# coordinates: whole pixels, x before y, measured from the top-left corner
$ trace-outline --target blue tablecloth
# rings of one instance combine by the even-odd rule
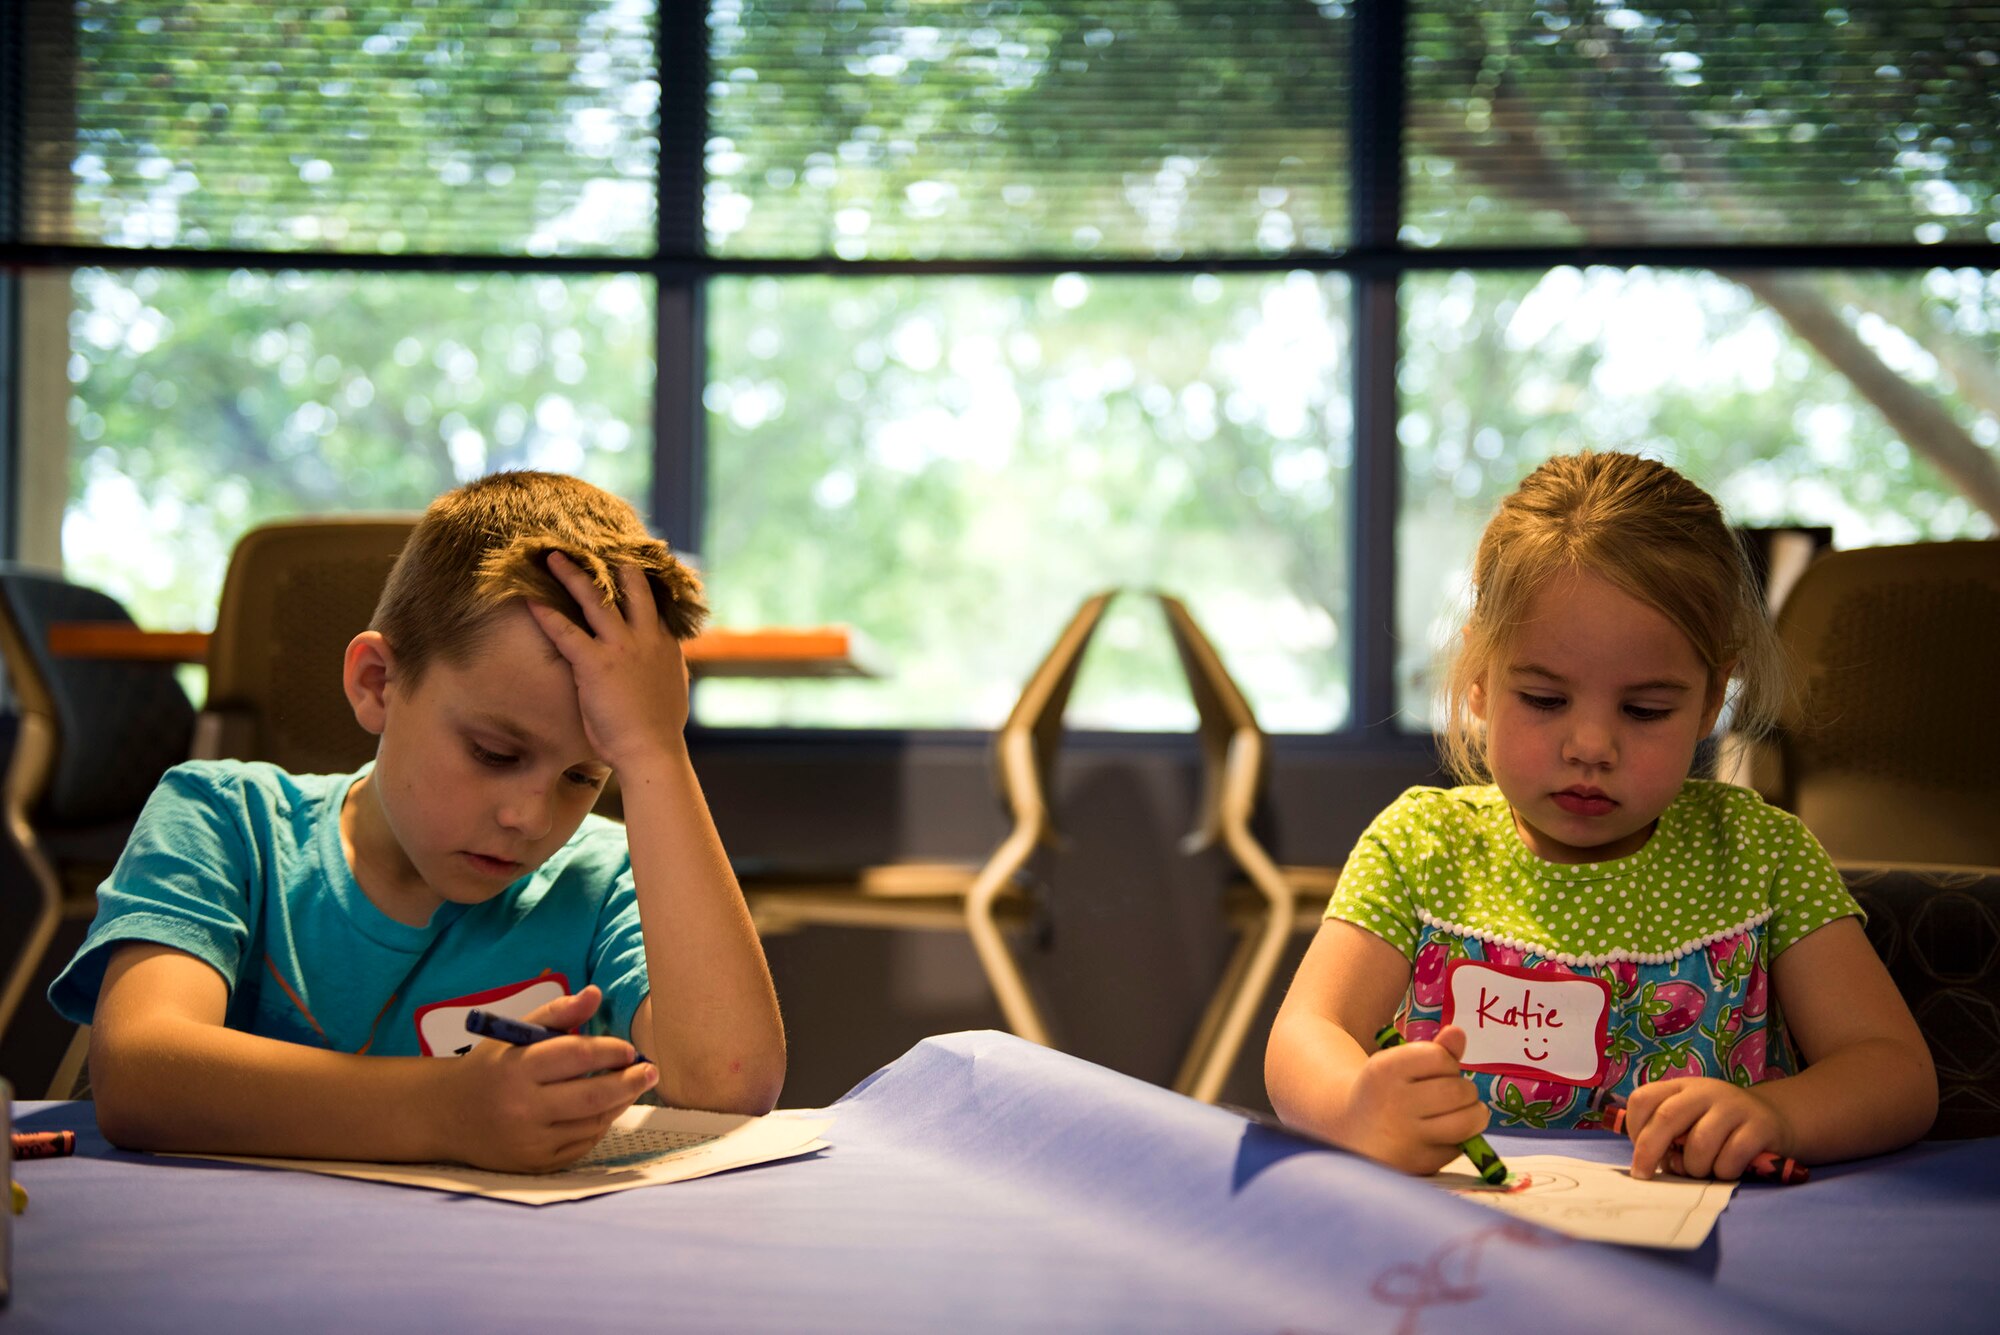
[[[809,1157],[686,1183],[537,1208],[308,1174],[118,1153],[97,1134],[87,1104],[18,1104],[17,1129],[77,1129],[78,1157],[16,1164],[33,1204],[14,1224],[13,1307],[0,1321],[6,1331],[583,1331],[656,1328],[704,1331],[1159,1331],[1990,1330],[2000,1309],[2000,1152],[1994,1141],[1923,1145],[1879,1160],[1820,1169],[1801,1187],[1743,1186],[1708,1242],[1692,1254],[1658,1253],[1567,1241],[1356,1159],[1003,1034],[971,1032],[926,1040],[835,1103],[829,1149]],[[1495,1138],[1500,1150],[1618,1158],[1622,1142],[1603,1135]]]

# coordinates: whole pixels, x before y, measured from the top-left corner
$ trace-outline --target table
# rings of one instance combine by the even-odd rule
[[[658,1329],[707,1331],[1785,1331],[1988,1330],[2000,1305],[2000,1269],[1989,1258],[2000,1229],[2000,1141],[1927,1143],[1877,1160],[1818,1168],[1804,1186],[1743,1186],[1702,1249],[1671,1255],[1567,1241],[1360,1160],[1007,1035],[981,1032],[926,1039],[832,1105],[831,1148],[809,1158],[541,1209],[299,1173],[128,1154],[108,1149],[84,1104],[17,1104],[17,1129],[77,1129],[79,1157],[16,1164],[33,1202],[14,1222],[14,1302],[0,1329],[15,1331],[583,1331]],[[1603,1134],[1494,1137],[1499,1149],[1616,1157],[1621,1142]]]
[[[880,651],[861,634],[843,625],[812,628],[709,629],[683,644],[690,671],[701,677],[871,677],[884,675]],[[201,663],[207,657],[208,632],[155,630],[117,622],[60,622],[50,625],[47,642],[52,653],[60,656],[136,661]]]

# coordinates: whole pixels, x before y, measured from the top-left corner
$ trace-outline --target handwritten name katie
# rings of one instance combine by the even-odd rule
[[[1600,980],[1586,976],[1541,974],[1462,959],[1448,969],[1445,1020],[1467,1031],[1467,1047],[1461,1064],[1469,1070],[1523,1073],[1574,1084],[1594,1082],[1599,1071],[1610,989]]]

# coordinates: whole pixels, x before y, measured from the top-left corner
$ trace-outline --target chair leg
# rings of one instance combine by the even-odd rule
[[[993,905],[1001,888],[1026,865],[1036,843],[1031,833],[1017,831],[985,866],[967,893],[965,903],[966,928],[1011,1033],[1043,1046],[1053,1046],[1047,1024],[1031,996],[1021,969],[994,915]]]
[[[1208,1064],[1225,1016],[1234,997],[1240,990],[1262,934],[1262,923],[1246,926],[1238,932],[1221,977],[1205,1007],[1192,1040],[1171,1086],[1176,1093],[1191,1094]]]
[[[47,1097],[52,1100],[69,1100],[79,1097],[78,1086],[84,1071],[89,1049],[90,1026],[84,1025],[78,1027],[53,1077]]]

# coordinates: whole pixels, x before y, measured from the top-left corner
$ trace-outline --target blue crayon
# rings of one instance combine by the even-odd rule
[[[1475,1135],[1460,1146],[1484,1182],[1496,1186],[1504,1185],[1510,1175],[1504,1163],[1483,1136]],[[1376,1035],[1377,1048],[1385,1049],[1402,1045],[1405,1039],[1392,1023],[1382,1028]]]
[[[563,1031],[516,1019],[480,1009],[472,1009],[466,1016],[464,1027],[470,1033],[520,1046],[528,1045],[568,1035]],[[634,1064],[646,1062],[647,1058],[635,1048]]]

